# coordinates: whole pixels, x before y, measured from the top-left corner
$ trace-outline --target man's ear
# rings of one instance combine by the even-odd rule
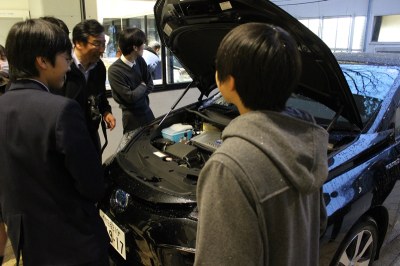
[[[74,47],[78,48],[79,50],[83,48],[84,47],[84,43],[80,41],[77,41],[74,45]]]
[[[236,90],[235,81],[234,77],[230,75],[228,75],[226,79],[223,82],[227,89],[229,89],[231,91]],[[219,84],[222,82],[219,79],[218,75],[218,71],[216,71],[215,74],[215,78],[217,86],[219,87]]]
[[[230,89],[232,91],[236,91],[236,89],[235,78],[233,76],[229,75],[228,76],[225,81],[227,83],[228,89]]]
[[[37,56],[39,57],[36,57],[35,61],[37,65],[40,69],[47,69],[47,65],[48,63],[47,59],[41,56]]]

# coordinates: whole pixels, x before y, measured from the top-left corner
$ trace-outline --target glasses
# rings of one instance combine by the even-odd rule
[[[97,48],[105,48],[106,44],[105,42],[90,42],[88,41],[86,42]]]

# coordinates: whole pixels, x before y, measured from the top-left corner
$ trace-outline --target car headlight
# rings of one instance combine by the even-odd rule
[[[119,213],[124,212],[127,208],[129,204],[130,196],[130,194],[121,189],[116,189],[112,194],[110,198],[110,205],[112,209]]]

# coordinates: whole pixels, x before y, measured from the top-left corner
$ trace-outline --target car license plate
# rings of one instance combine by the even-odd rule
[[[100,215],[106,225],[107,231],[110,237],[110,243],[119,254],[126,260],[126,255],[125,238],[125,234],[123,230],[113,222],[109,216],[105,214],[101,209],[100,211]]]

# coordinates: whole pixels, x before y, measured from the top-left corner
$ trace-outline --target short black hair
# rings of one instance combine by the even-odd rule
[[[123,55],[126,55],[131,53],[133,49],[133,46],[139,47],[145,43],[146,43],[146,36],[144,32],[141,29],[137,28],[127,28],[129,29],[125,29],[119,34],[118,43],[119,47]]]
[[[42,19],[52,23],[59,26],[67,35],[69,35],[69,31],[68,27],[63,20],[60,19],[52,16],[44,16],[39,18]]]
[[[96,37],[100,35],[105,32],[104,26],[101,25],[97,20],[93,19],[88,19],[90,20],[85,20],[77,24],[73,29],[72,36],[72,40],[75,45],[78,41],[79,42],[87,43],[89,36],[93,36]]]
[[[252,110],[269,110],[280,111],[284,109],[287,100],[297,85],[301,74],[301,56],[297,44],[291,36],[283,29],[270,24],[260,23],[247,23],[236,27],[225,36],[220,44],[216,56],[216,69],[219,81],[223,82],[230,74],[235,80],[236,90],[244,105],[246,107]]]
[[[11,27],[6,40],[6,53],[9,65],[9,71],[10,79],[13,81],[19,78],[28,78],[37,77],[39,73],[36,67],[35,62],[36,58],[40,56],[48,59],[50,63],[54,66],[55,64],[56,55],[62,53],[66,52],[70,55],[71,54],[72,46],[67,34],[59,27],[47,21],[40,19],[29,19],[21,22],[18,22]]]

